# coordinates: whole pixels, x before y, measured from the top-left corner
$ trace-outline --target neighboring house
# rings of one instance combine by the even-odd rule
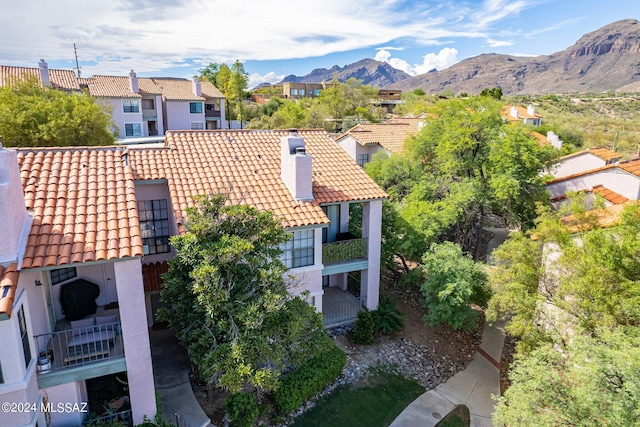
[[[398,118],[396,119],[391,119],[383,123],[366,123],[357,125],[347,131],[336,137],[336,143],[355,161],[362,167],[371,160],[374,154],[383,149],[388,154],[401,152],[404,146],[406,139],[416,135],[423,125],[424,119],[420,118]]]
[[[162,114],[162,98],[160,90],[150,78],[138,78],[132,69],[128,77],[96,75],[87,79],[82,79],[82,83],[86,86],[92,96],[108,104],[112,113],[112,117],[118,128],[118,139],[164,135],[166,129],[164,118]]]
[[[106,103],[110,108],[113,119],[118,129],[117,139],[163,136],[167,130],[206,130],[221,129],[227,126],[225,115],[225,96],[208,81],[199,81],[195,76],[192,80],[177,78],[154,78],[138,77],[132,69],[128,77],[95,75],[88,78],[77,78],[72,70],[50,70],[42,59],[38,68],[0,66],[0,86],[11,85],[13,81],[31,78],[35,78],[44,86],[78,92],[85,88],[97,99]]]
[[[548,131],[546,136],[543,135],[535,131],[531,131],[530,133],[538,142],[539,146],[545,146],[550,145],[555,148],[561,149],[563,145],[563,141],[559,137],[559,136],[552,131]]]
[[[520,122],[526,125],[540,126],[543,117],[536,113],[533,105],[529,105],[526,109],[520,106],[505,106],[501,114],[503,118],[512,122]]]
[[[327,88],[327,84],[323,82],[324,83],[315,83],[293,82],[283,82],[282,85],[282,97],[290,99],[299,99],[305,97],[311,98],[320,96],[320,91]],[[279,85],[275,87],[279,87]]]
[[[552,167],[551,172],[554,177],[560,178],[602,167],[619,161],[622,156],[618,153],[604,147],[594,147],[574,153],[562,157],[558,163]]]
[[[79,147],[0,150],[0,215],[4,224],[0,254],[0,400],[35,405],[33,411],[0,413],[0,425],[53,426],[80,425],[89,413],[54,410],[64,403],[97,413],[112,396],[97,387],[113,376],[126,372],[131,421],[136,424],[155,415],[156,406],[148,330],[154,321],[166,262],[175,256],[168,238],[184,231],[185,209],[194,205],[193,196],[225,192],[231,203],[245,203],[274,213],[293,236],[283,247],[283,261],[289,269],[286,278],[291,294],[302,295],[324,315],[325,326],[353,321],[361,307],[376,309],[379,295],[382,201],[388,195],[344,153],[335,150],[335,143],[325,131],[304,131],[169,131],[164,144],[117,147]],[[350,211],[357,205],[361,208],[361,236],[349,234]]]
[[[595,189],[601,186],[614,193],[631,200],[637,200],[640,195],[640,159],[635,159],[630,161],[610,163],[603,166],[549,180],[544,187],[550,192],[552,199],[564,196],[568,192],[577,192],[591,189]]]
[[[167,267],[163,264],[174,256],[167,244],[169,236],[181,231],[186,207],[194,205],[193,195],[226,193],[231,203],[245,203],[260,209],[273,211],[292,235],[292,239],[284,246],[283,262],[290,269],[287,276],[291,293],[298,295],[306,292],[307,301],[323,313],[326,325],[352,320],[362,305],[373,310],[378,305],[379,287],[382,199],[387,197],[383,190],[341,151],[336,152],[334,142],[325,131],[309,130],[289,133],[285,131],[169,132],[162,147],[128,146],[128,161],[133,166],[138,203],[153,209],[153,219],[149,213],[140,215],[145,248],[145,285],[150,323],[159,304],[157,295],[161,287],[159,276]],[[356,203],[362,206],[362,237],[349,234],[349,212]],[[144,224],[142,218],[152,222]]]
[[[75,91],[80,92],[81,88],[73,70],[61,70],[55,69],[49,70],[47,63],[44,60],[40,60],[38,68],[17,67],[0,65],[0,87],[12,86],[17,82],[27,79],[36,79],[42,87],[50,87],[67,91]]]
[[[110,374],[127,374],[129,402],[134,423],[141,423],[145,416],[153,419],[156,409],[155,394],[141,270],[143,249],[138,220],[133,172],[124,159],[122,148],[73,148],[0,150],[0,214],[4,225],[0,234],[3,242],[0,249],[0,401],[33,405],[32,410],[0,413],[0,426],[78,426],[92,412],[102,411],[105,400],[117,396],[101,394],[94,385]],[[58,404],[76,405],[74,410],[56,410]],[[84,407],[83,402],[90,402],[91,408]],[[54,405],[48,412],[46,405]],[[90,297],[81,297],[88,292]]]
[[[199,81],[195,76],[192,80],[173,78],[153,78],[152,80],[161,92],[163,101],[162,110],[167,130],[211,130],[226,128],[225,107],[225,97],[214,85],[207,81]]]

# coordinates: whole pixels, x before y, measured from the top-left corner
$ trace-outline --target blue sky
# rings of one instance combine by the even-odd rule
[[[46,59],[50,68],[75,69],[73,43],[77,45],[82,77],[95,74],[126,75],[131,68],[140,76],[164,76],[191,77],[210,62],[242,61],[251,77],[250,86],[265,81],[276,82],[288,74],[303,75],[318,67],[343,66],[367,57],[384,61],[413,75],[447,67],[464,59],[484,53],[496,53],[533,56],[557,52],[574,44],[583,34],[620,19],[638,18],[639,12],[631,0],[457,0],[322,0],[272,0],[266,1],[232,0],[108,0],[94,3],[80,0],[0,0],[0,64],[36,67],[40,58]]]

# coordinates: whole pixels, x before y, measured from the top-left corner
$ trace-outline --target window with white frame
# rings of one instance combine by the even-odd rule
[[[358,154],[357,157],[357,162],[361,167],[365,167],[363,166],[370,161],[370,159],[369,154]]]
[[[18,320],[21,339],[23,350],[25,365],[25,369],[28,369],[32,357],[31,352],[29,339],[25,316],[23,307],[20,307],[18,314]]]
[[[73,278],[77,277],[77,271],[75,267],[71,267],[67,268],[62,268],[51,270],[49,271],[50,277],[51,285],[56,285],[63,282]]]
[[[189,105],[190,113],[193,114],[202,114],[203,112],[203,103],[201,102],[190,102]]]
[[[203,130],[205,129],[205,125],[204,122],[191,122],[190,125],[190,129],[193,130]]]
[[[128,137],[141,137],[142,135],[142,124],[140,123],[125,123],[125,136]]]
[[[280,247],[283,251],[282,260],[287,268],[293,268],[306,266],[314,264],[314,229],[306,230],[296,231],[292,233],[292,237]]]
[[[140,105],[139,100],[135,99],[123,99],[122,102],[123,108],[123,112],[126,113],[139,113],[140,111]]]
[[[143,251],[145,255],[159,254],[169,252],[169,235],[168,207],[166,198],[158,200],[138,201],[138,207],[139,221],[143,246]]]

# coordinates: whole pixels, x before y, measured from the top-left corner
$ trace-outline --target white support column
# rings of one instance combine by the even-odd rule
[[[377,309],[379,298],[380,268],[381,244],[382,200],[373,200],[363,204],[362,225],[362,237],[368,239],[368,269],[361,271],[361,299],[366,307],[372,310]]]
[[[349,231],[349,204],[348,202],[346,203],[341,203],[340,206],[340,227],[339,232],[341,233],[345,233]]]
[[[147,325],[147,316],[140,258],[128,261],[115,262],[114,266],[116,283],[119,300],[119,312],[122,329],[133,420],[136,425],[144,422],[144,416],[150,419],[155,418],[156,408],[155,392],[149,336]]]

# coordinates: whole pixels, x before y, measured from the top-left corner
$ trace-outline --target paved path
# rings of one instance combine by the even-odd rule
[[[412,427],[416,426],[431,427],[435,425],[458,404],[463,404],[468,407],[471,415],[471,427],[489,427],[493,426],[491,419],[494,408],[494,402],[491,395],[500,395],[500,371],[499,367],[504,341],[504,328],[502,322],[491,326],[486,325],[481,338],[481,343],[473,359],[465,369],[434,389],[423,394],[406,407],[389,427]],[[503,228],[489,228],[494,235],[488,245],[488,260],[490,263],[490,253],[507,238],[509,231]]]
[[[155,385],[162,402],[162,418],[166,421],[173,423],[177,422],[173,414],[178,413],[187,427],[202,427],[211,426],[210,420],[206,415],[197,401],[192,390],[189,378],[190,367],[185,349],[179,344],[173,331],[165,329],[156,331],[150,331],[150,336]]]
[[[478,427],[493,426],[491,419],[494,407],[494,402],[490,396],[500,394],[499,371],[499,365],[504,339],[504,331],[502,325],[485,326],[482,337],[482,341],[473,359],[465,369],[434,389],[425,393],[412,402],[393,422],[389,427],[411,427],[415,426],[430,427],[434,426],[449,412],[458,404],[464,404],[469,408],[471,415],[471,427]]]

